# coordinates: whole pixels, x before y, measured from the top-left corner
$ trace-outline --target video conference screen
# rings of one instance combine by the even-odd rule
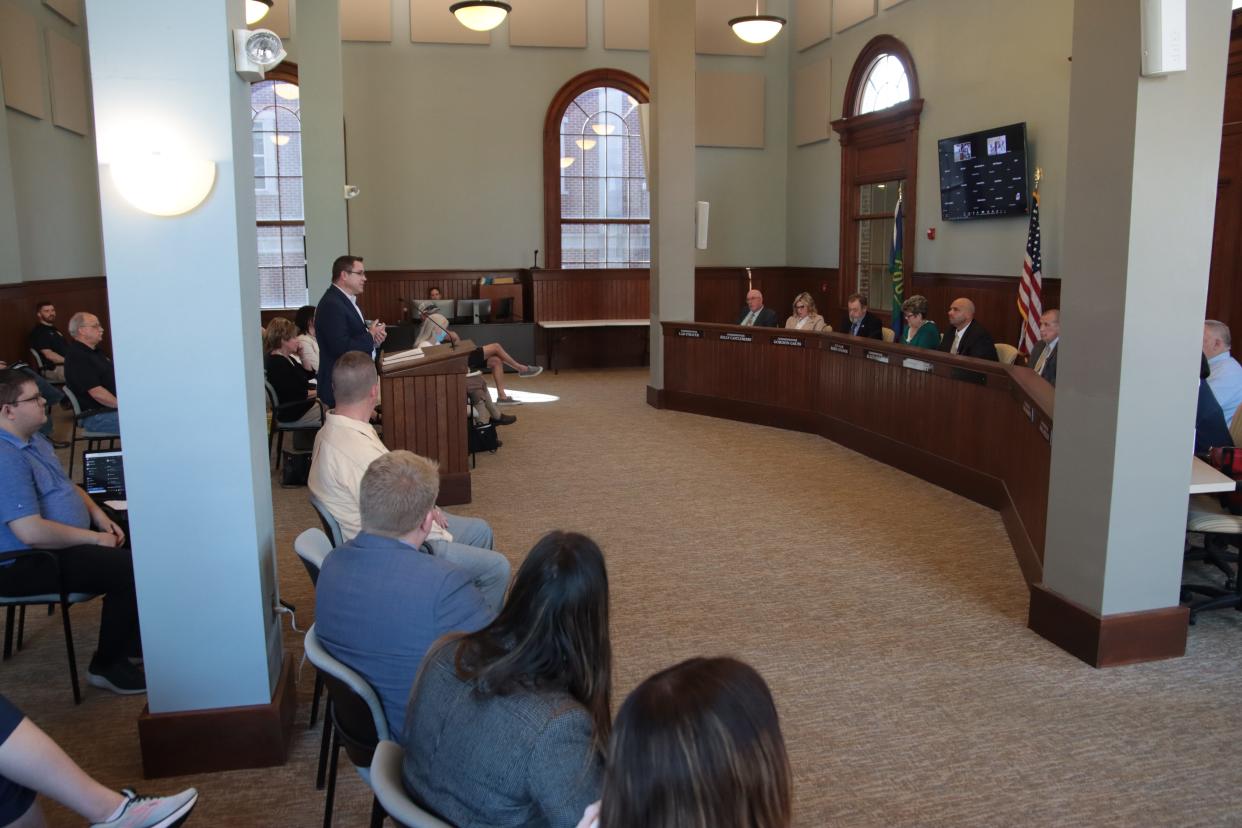
[[[940,140],[938,144],[941,191],[941,211],[943,220],[958,220],[1028,214],[1028,197],[1025,122],[1011,125]]]

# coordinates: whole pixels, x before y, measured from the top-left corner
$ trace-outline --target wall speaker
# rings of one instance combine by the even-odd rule
[[[1156,76],[1187,70],[1186,42],[1187,34],[1187,0],[1141,0],[1141,75],[1146,76]]]

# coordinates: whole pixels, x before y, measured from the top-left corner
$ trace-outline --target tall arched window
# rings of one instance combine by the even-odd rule
[[[551,102],[546,118],[544,139],[545,263],[548,268],[648,267],[650,263],[650,208],[642,146],[639,104],[649,101],[648,89],[640,79],[618,70],[600,69],[581,74],[564,85]]]
[[[886,318],[903,295],[908,295],[909,274],[913,272],[918,127],[922,104],[912,57],[902,42],[892,36],[880,35],[868,43],[857,57],[847,83],[842,118],[831,124],[840,137],[842,150],[842,178],[840,276],[841,305],[849,294],[856,291],[868,297],[872,308]],[[903,237],[901,292],[895,291],[890,269],[896,207],[902,193]]]
[[[260,307],[266,309],[300,307],[308,302],[303,195],[299,89],[296,70],[279,67],[266,80],[252,84],[252,140],[254,163]]]

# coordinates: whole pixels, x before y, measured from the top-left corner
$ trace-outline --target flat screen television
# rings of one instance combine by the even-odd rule
[[[1010,125],[940,140],[938,144],[942,219],[947,221],[1020,215],[1028,214],[1028,191],[1026,137],[1026,123]]]

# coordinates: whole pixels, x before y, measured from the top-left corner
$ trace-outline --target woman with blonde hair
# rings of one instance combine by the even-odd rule
[[[789,828],[792,818],[792,788],[789,764],[773,698],[765,682],[752,667],[731,658],[693,658],[651,676],[629,695],[616,717],[607,757],[601,801],[587,810],[578,828]]]
[[[784,327],[788,329],[793,329],[816,332],[831,331],[822,316],[818,314],[814,300],[808,292],[803,292],[796,297],[793,303],[793,313],[787,320]]]
[[[320,407],[315,402],[316,391],[310,387],[308,374],[302,365],[293,358],[300,352],[301,344],[297,337],[297,327],[285,317],[275,317],[269,323],[265,331],[265,350],[267,354],[264,365],[266,378],[276,394],[276,409],[273,413],[277,421],[285,425],[311,426],[321,423]]]

